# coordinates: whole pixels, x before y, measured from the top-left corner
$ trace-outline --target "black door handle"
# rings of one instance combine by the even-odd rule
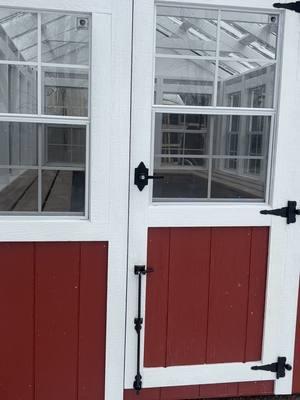
[[[135,167],[135,176],[134,183],[138,188],[141,192],[144,188],[144,187],[148,185],[149,178],[150,179],[154,180],[157,179],[162,179],[165,177],[163,176],[153,176],[149,175],[149,170],[142,161],[140,163],[136,169]]]

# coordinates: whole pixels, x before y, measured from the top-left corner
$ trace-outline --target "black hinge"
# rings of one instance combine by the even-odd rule
[[[137,371],[133,385],[133,389],[134,388],[138,394],[142,388],[142,377],[140,369],[141,342],[141,336],[140,336],[143,323],[143,319],[141,315],[141,308],[142,286],[142,276],[154,271],[152,268],[147,268],[143,265],[136,265],[134,268],[134,274],[138,276],[138,316],[134,320],[134,324],[137,335]]]
[[[140,163],[136,169],[135,167],[135,172],[134,183],[138,188],[141,192],[144,188],[144,187],[148,185],[148,183],[149,179],[153,179],[151,180],[158,179],[162,179],[165,177],[161,176],[150,176],[149,174],[149,170],[142,161]]]
[[[281,208],[272,210],[261,210],[260,213],[264,215],[273,215],[282,217],[287,219],[287,224],[295,223],[296,221],[296,215],[300,215],[300,210],[296,210],[297,205],[297,201],[288,201],[288,206],[286,207]]]
[[[286,374],[286,370],[290,371],[292,370],[292,366],[286,363],[287,359],[286,357],[278,357],[278,359],[276,363],[269,364],[260,366],[254,366],[250,368],[253,370],[259,370],[268,371],[276,373],[276,379],[284,378]]]
[[[300,1],[295,1],[297,2],[283,3],[275,3],[272,5],[276,8],[279,8],[286,9],[294,11],[298,13],[300,13]]]

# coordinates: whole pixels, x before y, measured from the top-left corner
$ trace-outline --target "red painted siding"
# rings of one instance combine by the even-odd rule
[[[8,244],[0,243],[0,319],[5,322],[0,331],[0,398],[7,400],[48,400],[61,397],[67,400],[100,400],[104,398],[104,373],[107,263],[107,243],[12,243]]]
[[[160,367],[176,365],[185,365],[260,360],[263,328],[269,228],[245,228],[149,228],[148,241],[148,264],[156,270],[147,279],[145,342],[145,352],[144,363],[146,367]]]
[[[294,378],[293,385],[293,393],[298,394],[300,394],[300,286],[299,289],[298,309],[297,324],[296,340],[295,351],[294,370],[293,374]]]
[[[124,400],[184,400],[199,399],[220,398],[244,396],[272,395],[274,392],[274,385],[273,381],[263,381],[261,382],[233,383],[227,384],[206,385],[182,387],[163,388],[147,389],[143,389],[138,396],[134,390],[124,390]]]

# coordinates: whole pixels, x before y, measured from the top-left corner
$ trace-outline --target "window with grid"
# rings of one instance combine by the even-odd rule
[[[197,7],[184,5],[162,5],[156,5],[156,39],[153,120],[154,141],[153,150],[153,164],[154,174],[164,175],[164,179],[153,181],[153,201],[268,201],[268,185],[270,174],[270,152],[276,108],[276,93],[278,69],[279,14],[262,12]]]
[[[87,146],[89,130],[90,27],[91,23],[89,15],[81,15],[51,12],[33,12],[22,10],[0,8],[0,27],[1,31],[0,54],[0,213],[17,213],[21,214],[87,216],[88,151]]]

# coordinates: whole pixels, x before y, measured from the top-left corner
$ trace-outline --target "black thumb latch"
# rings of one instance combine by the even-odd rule
[[[300,13],[300,1],[295,1],[297,2],[283,3],[274,3],[273,5],[275,8],[286,9],[294,11],[298,13]]]

